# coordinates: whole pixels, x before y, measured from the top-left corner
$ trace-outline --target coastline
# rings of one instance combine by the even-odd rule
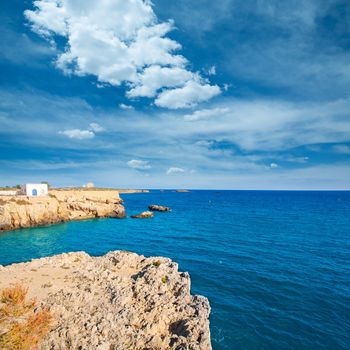
[[[80,191],[84,192],[89,191],[116,191],[120,194],[124,194],[141,193],[148,193],[151,191],[147,189],[130,189],[110,188],[103,188],[95,187],[91,188],[83,187],[75,187],[69,188],[55,188],[51,190],[58,191]]]
[[[341,349],[340,344],[349,341],[345,326],[347,320],[341,306],[346,304],[346,294],[340,295],[332,286],[337,285],[346,292],[346,279],[342,278],[348,252],[349,192],[310,192],[222,191],[194,191],[190,194],[162,193],[154,191],[150,193],[126,197],[122,196],[129,215],[141,212],[151,203],[164,204],[174,209],[173,214],[155,214],[156,218],[145,221],[98,219],[44,228],[35,228],[13,231],[0,236],[0,264],[7,265],[73,251],[85,251],[92,256],[101,256],[111,250],[120,249],[132,251],[147,256],[166,256],[179,263],[182,271],[190,271],[193,292],[208,297],[213,311],[210,320],[212,345],[214,349],[231,349],[233,341],[241,348],[249,348],[250,343],[271,349],[278,349],[285,340],[283,333],[297,330],[288,343],[294,348],[311,348],[318,339],[322,339],[322,349]],[[333,334],[327,333],[329,306],[335,313]],[[269,329],[268,333],[260,334],[253,333],[255,328],[261,326],[261,320]],[[294,312],[290,312],[290,304],[280,304],[280,300],[287,300],[299,307]],[[318,275],[317,284],[314,278],[320,265],[326,267]],[[308,330],[314,322],[319,322],[312,335]],[[237,332],[237,324],[242,333],[250,335],[242,339]],[[295,323],[295,316],[300,316],[300,322]],[[336,236],[339,245],[333,245]],[[308,290],[307,296],[299,290]],[[271,305],[275,308],[271,317]],[[256,311],[262,318],[256,319]],[[326,269],[332,263],[333,269]]]
[[[40,197],[14,196],[0,196],[0,231],[8,231],[23,228],[44,226],[63,222],[105,217],[122,218],[126,216],[124,207],[118,191],[105,190],[101,191],[91,190],[80,191],[72,190],[50,190],[48,196]]]

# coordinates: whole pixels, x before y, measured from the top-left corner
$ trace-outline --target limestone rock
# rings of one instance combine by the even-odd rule
[[[40,345],[40,349],[63,350],[68,349],[85,349],[142,350],[146,349],[161,350],[211,350],[209,323],[210,306],[208,300],[201,296],[191,296],[189,274],[178,272],[178,265],[167,258],[157,257],[146,258],[129,252],[115,251],[101,257],[92,257],[83,252],[63,254],[46,258],[36,259],[28,263],[14,264],[0,269],[0,289],[24,280],[29,288],[29,296],[38,298],[42,307],[49,307],[56,320],[51,331]]]
[[[135,218],[137,219],[142,218],[140,219],[147,218],[152,218],[154,215],[155,214],[151,211],[146,211],[144,212],[143,212],[137,215],[132,215],[131,218],[135,219]]]
[[[55,190],[51,190],[48,197],[35,197],[17,196],[1,197],[0,206],[0,230],[10,230],[20,228],[45,225],[73,220],[77,220],[100,217],[125,217],[125,208],[121,205],[122,201],[117,191],[89,191],[67,190],[63,191]]]
[[[167,212],[171,211],[171,208],[166,206],[156,205],[149,205],[148,207],[150,211],[152,211]]]

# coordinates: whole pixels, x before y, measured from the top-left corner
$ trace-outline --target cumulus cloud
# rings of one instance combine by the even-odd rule
[[[129,89],[126,95],[130,98],[143,97],[156,98],[155,102],[157,106],[174,109],[191,107],[220,94],[220,88],[203,79],[196,73],[190,72],[186,67],[189,63],[183,56],[175,53],[182,47],[179,43],[165,36],[174,28],[173,21],[159,22],[153,10],[151,1],[145,0],[102,0],[98,1],[50,0],[36,0],[34,4],[34,10],[25,10],[25,15],[31,24],[32,30],[53,42],[59,36],[67,39],[67,44],[63,52],[58,55],[56,62],[56,66],[67,74],[84,75],[93,75],[97,77],[100,86],[107,84],[118,86],[125,82]]]
[[[127,165],[131,168],[139,170],[144,170],[149,169],[151,168],[151,164],[150,166],[149,161],[146,161],[133,159],[127,162]]]
[[[167,175],[178,174],[183,173],[186,171],[182,168],[176,167],[170,167],[166,172]]]
[[[62,135],[66,136],[71,139],[79,139],[77,140],[89,139],[94,138],[96,134],[105,130],[102,126],[97,123],[90,123],[88,129],[69,129],[62,131],[57,132],[61,135]]]
[[[190,114],[184,116],[184,120],[187,121],[197,121],[201,120],[208,119],[222,115],[228,112],[229,112],[229,108],[214,108],[212,109],[206,109],[195,111],[194,113]]]
[[[195,106],[199,103],[208,100],[217,95],[220,94],[220,88],[216,85],[214,86],[197,81],[198,80],[190,80],[182,87],[177,88],[164,91],[160,93],[155,101],[155,104],[160,107],[170,107],[173,109],[185,108],[189,108]]]
[[[59,131],[59,134],[66,136],[71,139],[76,139],[81,140],[86,139],[90,139],[95,137],[95,133],[94,132],[89,130],[73,129],[68,129],[70,130]]]
[[[169,67],[162,67],[158,65],[154,65],[145,69],[139,76],[139,80],[135,87],[126,94],[130,97],[154,97],[159,89],[164,88],[168,88],[181,86],[187,81],[194,78],[195,75],[183,68],[175,67],[167,68]]]
[[[270,163],[269,167],[272,169],[275,169],[279,167],[280,166],[276,163]]]

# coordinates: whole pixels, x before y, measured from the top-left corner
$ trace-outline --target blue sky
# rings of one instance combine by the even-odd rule
[[[5,185],[46,180],[57,186],[77,186],[92,180],[98,186],[144,188],[307,189],[350,189],[350,2],[341,0],[276,1],[272,0],[224,0],[217,2],[206,0],[147,1],[135,0],[36,0],[1,1],[0,30],[0,183]]]

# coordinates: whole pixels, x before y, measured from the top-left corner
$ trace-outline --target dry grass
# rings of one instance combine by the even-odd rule
[[[52,316],[48,310],[42,310],[37,312],[30,315],[24,323],[17,322],[13,323],[9,329],[5,334],[0,337],[0,343],[1,349],[22,350],[33,350],[37,348],[37,346],[50,329],[52,322]]]
[[[0,309],[0,316],[7,317],[18,317],[22,316],[26,313],[31,309],[35,307],[37,301],[33,300],[26,301],[26,297],[29,289],[19,284],[17,284],[13,287],[6,288],[1,291],[0,298],[0,302],[4,305]]]
[[[15,203],[19,205],[31,205],[33,204],[28,201],[29,200],[14,198],[12,198],[8,201]]]
[[[24,303],[25,300],[28,292],[28,288],[25,287],[20,284],[17,284],[13,287],[9,287],[2,290],[0,296],[0,302],[6,304],[18,305],[19,304]]]
[[[49,310],[45,309],[41,310],[36,310],[36,300],[26,300],[28,290],[29,289],[19,284],[12,287],[7,288],[1,291],[0,298],[1,305],[0,310],[0,349],[7,350],[35,350],[40,342],[50,329],[53,321],[53,318]]]

